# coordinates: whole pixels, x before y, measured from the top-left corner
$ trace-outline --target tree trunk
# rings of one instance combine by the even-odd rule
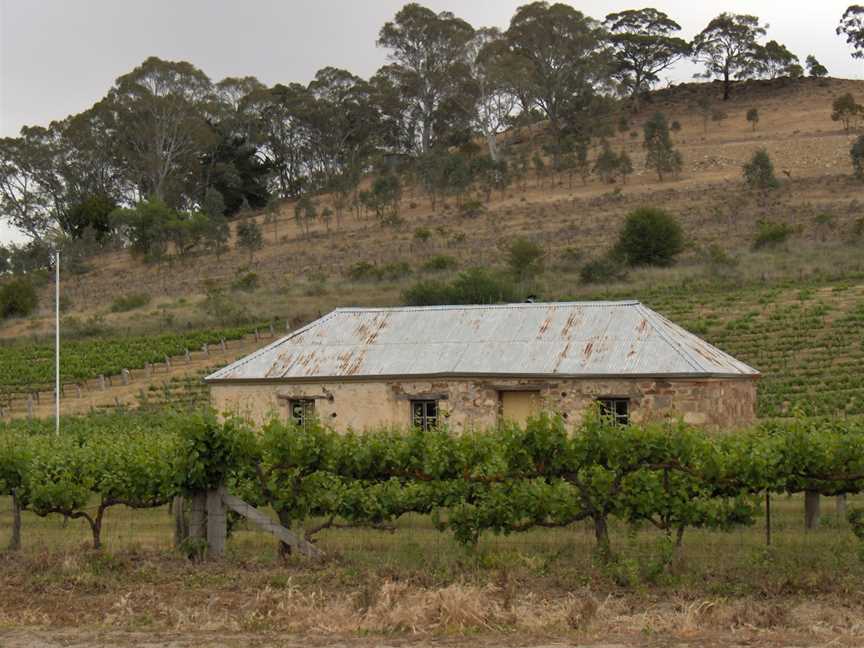
[[[724,91],[723,100],[725,101],[730,98],[731,84],[730,77],[728,69],[724,71]]]
[[[499,160],[499,156],[496,137],[494,133],[491,132],[486,135],[490,158],[497,163]]]
[[[288,511],[283,509],[277,510],[277,516],[281,525],[287,529],[290,529],[292,520]],[[280,558],[286,558],[292,554],[292,547],[286,543],[280,540],[279,543],[279,554]]]
[[[805,491],[805,528],[809,530],[817,528],[819,525],[820,513],[820,496],[818,492],[812,491]]]
[[[611,545],[608,533],[608,523],[605,515],[601,514],[597,514],[592,517],[594,523],[594,527],[596,544],[596,551],[599,558],[604,564],[610,562],[611,558]]]
[[[181,496],[176,496],[173,500],[171,506],[174,519],[174,537],[175,547],[179,548],[182,544],[189,536],[189,520],[186,514],[185,507],[185,499]]]
[[[10,540],[8,547],[9,551],[16,551],[21,549],[21,508],[18,500],[16,491],[13,489],[12,496],[12,528]]]

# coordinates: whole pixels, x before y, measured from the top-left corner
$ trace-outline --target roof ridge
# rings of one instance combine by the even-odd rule
[[[685,349],[680,345],[669,339],[661,327],[657,326],[655,322],[655,329],[659,336],[683,359],[696,371],[704,371],[704,369],[698,361]],[[665,325],[672,324],[670,321],[652,309],[640,304],[640,308],[646,316],[652,319],[660,318],[662,321],[661,323]],[[688,331],[687,331],[687,334],[694,335]]]
[[[497,304],[468,304],[462,305],[454,304],[415,306],[365,307],[358,306],[354,307],[340,307],[330,313],[363,312],[425,311],[443,310],[490,309],[527,308],[579,306],[588,307],[621,307],[642,306],[641,302],[637,300],[594,300],[592,301],[524,302],[516,302]]]

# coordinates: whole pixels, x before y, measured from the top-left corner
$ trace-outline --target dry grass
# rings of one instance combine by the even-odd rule
[[[800,498],[777,498],[774,510],[774,547],[766,549],[761,525],[728,533],[688,530],[681,558],[669,569],[656,569],[658,534],[647,528],[631,534],[621,525],[613,525],[613,542],[620,561],[609,569],[592,561],[590,529],[539,530],[508,537],[485,536],[476,552],[465,551],[418,516],[402,521],[396,535],[361,529],[327,531],[319,541],[329,557],[317,565],[298,559],[279,561],[271,537],[240,527],[229,542],[229,558],[219,563],[193,564],[171,552],[170,518],[164,510],[143,511],[111,510],[105,522],[106,551],[97,554],[86,547],[86,529],[74,520],[65,525],[58,515],[42,520],[25,513],[23,552],[0,554],[0,645],[5,645],[3,632],[31,628],[49,628],[76,633],[105,632],[117,644],[134,643],[140,631],[154,637],[216,637],[219,641],[268,641],[287,636],[314,643],[332,640],[442,641],[468,645],[520,645],[557,640],[585,644],[602,641],[632,645],[856,646],[864,644],[864,564],[858,559],[856,541],[826,501],[822,528],[804,533]],[[8,506],[0,501],[0,529],[8,529]]]

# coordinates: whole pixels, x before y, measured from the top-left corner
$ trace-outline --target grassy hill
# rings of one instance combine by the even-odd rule
[[[504,267],[504,249],[515,237],[528,237],[544,246],[546,272],[522,288],[544,299],[615,297],[639,299],[764,372],[759,409],[764,416],[784,415],[798,405],[814,413],[864,413],[864,381],[854,369],[864,354],[864,191],[852,177],[848,150],[857,133],[848,134],[830,118],[832,98],[847,92],[864,96],[864,82],[810,78],[739,83],[730,102],[714,102],[727,116],[720,121],[705,119],[694,106],[700,95],[720,96],[717,84],[685,84],[658,91],[612,140],[613,148],[627,150],[636,170],[625,185],[608,185],[593,177],[587,182],[530,174],[526,185],[494,193],[482,216],[463,217],[452,201],[434,209],[418,187],[404,191],[398,226],[382,226],[374,218],[347,212],[339,223],[315,223],[307,235],[294,222],[292,202],[285,203],[274,219],[263,214],[248,214],[263,225],[265,244],[251,261],[247,252],[233,248],[219,258],[207,256],[149,266],[120,250],[92,260],[88,273],[64,277],[64,335],[119,336],[221,328],[248,321],[286,320],[296,326],[338,305],[396,305],[405,289],[424,277],[445,280],[472,266]],[[630,270],[624,279],[599,285],[581,283],[579,269],[611,247],[626,213],[639,206],[661,207],[679,217],[687,238],[687,250],[672,268]],[[682,126],[672,137],[684,158],[684,171],[679,178],[662,182],[644,168],[641,124],[659,109]],[[761,146],[769,151],[782,184],[766,194],[745,189],[740,166]],[[13,343],[47,335],[51,329],[51,286],[45,286],[41,311],[30,319],[7,321],[0,328],[0,339]],[[754,249],[761,222],[788,225],[791,235],[778,245]],[[530,150],[543,142],[542,128],[508,132],[503,143]],[[146,293],[150,303],[126,312],[112,312],[112,302],[135,293]],[[756,107],[762,116],[755,131],[745,119],[747,110]],[[451,257],[449,269],[434,271],[429,261],[442,256]],[[379,272],[358,272],[363,262],[375,265]]]

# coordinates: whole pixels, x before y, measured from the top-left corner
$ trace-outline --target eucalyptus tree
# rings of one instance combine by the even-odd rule
[[[781,76],[800,76],[801,69],[798,57],[781,44],[775,40],[771,40],[763,46],[756,48],[756,69],[760,74],[770,79],[774,79]]]
[[[65,207],[65,188],[56,163],[58,152],[56,129],[24,126],[17,138],[0,138],[0,214],[32,240],[42,240],[56,225],[59,217]]]
[[[216,144],[217,138],[208,124],[207,112],[214,107],[213,87],[207,75],[188,62],[165,61],[151,56],[132,71],[118,78],[108,95],[107,105],[114,114],[115,129],[114,134],[117,151],[140,195],[151,195],[174,204],[181,202],[182,186],[187,174],[194,173],[201,154]]]
[[[805,63],[809,76],[816,78],[824,77],[828,75],[828,69],[818,61],[814,55],[811,54],[806,57]]]
[[[409,3],[381,28],[377,44],[388,49],[390,62],[387,72],[405,100],[407,110],[415,116],[419,127],[418,142],[421,153],[429,151],[436,136],[435,125],[442,120],[439,112],[459,91],[468,74],[464,61],[464,50],[474,33],[472,26],[450,12],[437,13],[416,3]]]
[[[614,59],[613,75],[620,82],[623,89],[637,102],[639,95],[650,90],[653,85],[659,81],[659,74],[690,54],[690,43],[674,34],[681,30],[680,25],[663,12],[653,8],[646,8],[637,10],[628,10],[607,15],[603,25],[608,31]]]
[[[525,95],[530,98],[531,106],[539,108],[548,120],[554,143],[553,162],[558,167],[565,122],[569,118],[578,119],[585,106],[592,102],[599,87],[608,81],[610,67],[604,31],[598,22],[568,5],[560,3],[534,2],[517,9],[505,34],[509,51],[519,64],[514,68],[520,73],[519,82],[525,84]]]
[[[852,49],[852,57],[856,59],[860,59],[864,58],[864,6],[855,4],[849,6],[843,14],[836,30],[837,35],[845,37],[847,43]]]
[[[500,31],[496,28],[485,28],[477,30],[465,49],[466,63],[470,76],[469,90],[461,95],[463,101],[473,104],[467,108],[474,129],[483,136],[487,144],[489,155],[494,162],[498,162],[500,158],[497,143],[497,136],[506,128],[520,100],[508,82],[509,59],[506,44]]]
[[[300,194],[307,174],[309,135],[304,115],[310,99],[308,89],[301,84],[293,83],[289,85],[276,84],[273,88],[256,90],[244,98],[245,108],[255,115],[257,152],[269,165],[272,171],[272,191],[283,197],[292,197]]]
[[[733,79],[742,79],[749,78],[759,71],[760,38],[767,34],[767,27],[760,24],[759,18],[751,15],[724,13],[712,19],[709,23],[694,39],[692,44],[694,61],[705,64],[705,78],[715,77],[722,79],[724,90],[723,99],[728,100]]]
[[[359,178],[360,172],[375,150],[377,132],[379,124],[378,113],[373,100],[373,92],[369,83],[345,70],[331,67],[317,71],[315,78],[308,86],[310,96],[306,117],[310,135],[309,147],[311,156],[322,178],[322,188],[333,189]]]

